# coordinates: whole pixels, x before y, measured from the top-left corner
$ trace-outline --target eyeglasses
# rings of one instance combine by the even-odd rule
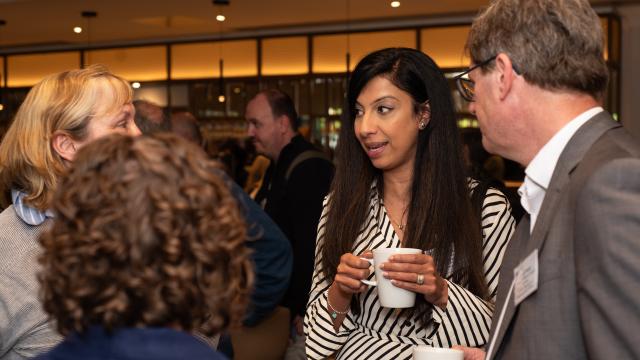
[[[496,59],[497,55],[494,55],[488,59],[477,64],[469,68],[465,71],[455,77],[454,78],[458,90],[464,99],[472,103],[475,99],[475,82],[468,78],[468,74],[475,69],[479,67],[483,67],[492,61]],[[467,75],[466,79],[464,76]]]

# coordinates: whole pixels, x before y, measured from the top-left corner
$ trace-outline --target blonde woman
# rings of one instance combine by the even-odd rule
[[[40,251],[38,240],[39,235],[50,226],[53,214],[50,210],[52,195],[68,163],[74,160],[76,151],[90,141],[110,133],[136,135],[140,133],[133,120],[132,91],[128,83],[121,78],[112,74],[103,66],[98,65],[79,70],[72,70],[48,76],[31,89],[0,145],[0,195],[5,196],[10,195],[10,205],[0,215],[0,359],[20,359],[33,357],[55,346],[60,340],[43,311],[38,298],[37,257]]]

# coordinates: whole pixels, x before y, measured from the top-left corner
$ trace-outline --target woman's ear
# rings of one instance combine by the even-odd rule
[[[60,131],[56,131],[53,135],[52,140],[52,146],[55,152],[61,157],[65,160],[71,162],[74,158],[78,147],[75,141],[71,137],[68,133]]]
[[[428,124],[430,120],[431,111],[429,102],[427,99],[427,101],[420,105],[420,112],[418,126],[419,130],[424,130]]]

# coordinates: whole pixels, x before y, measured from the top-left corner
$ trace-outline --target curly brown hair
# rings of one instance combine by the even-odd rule
[[[62,182],[52,204],[56,214],[52,228],[39,238],[44,250],[39,260],[43,268],[39,275],[44,301],[44,309],[56,320],[59,333],[84,332],[90,325],[101,325],[109,331],[121,327],[172,327],[211,335],[240,322],[254,278],[248,252],[244,245],[246,228],[236,202],[224,181],[212,171],[215,166],[201,149],[174,135],[157,134],[152,136],[135,138],[115,135],[99,139],[80,150],[68,175]]]

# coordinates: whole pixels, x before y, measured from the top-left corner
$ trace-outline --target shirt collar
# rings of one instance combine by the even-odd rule
[[[44,212],[30,206],[24,203],[23,199],[27,195],[26,193],[16,189],[11,189],[11,196],[14,210],[19,218],[27,224],[35,226],[40,225],[48,218],[53,218],[54,216],[52,211],[48,209]]]
[[[553,136],[540,150],[526,168],[525,172],[528,177],[539,186],[546,190],[548,187],[554,170],[561,154],[569,141],[580,127],[590,119],[600,112],[604,111],[602,107],[594,107],[582,113],[568,123]]]

